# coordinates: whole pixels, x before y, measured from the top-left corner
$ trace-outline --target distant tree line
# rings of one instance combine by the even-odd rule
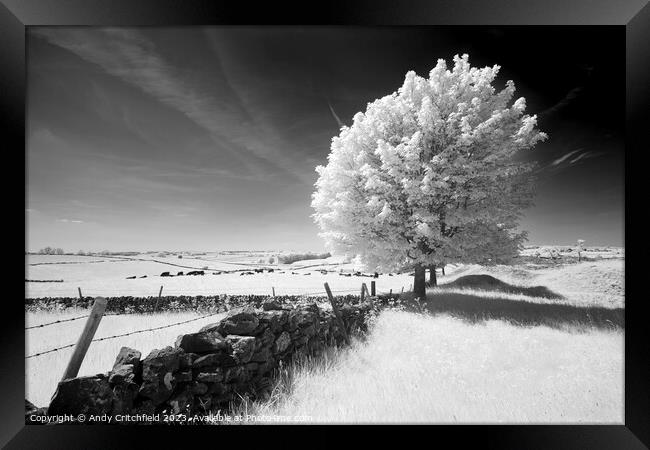
[[[331,257],[331,253],[328,252],[319,254],[317,253],[306,253],[302,254],[298,253],[294,253],[278,255],[278,262],[284,264],[290,264],[297,261],[319,259],[323,259]]]
[[[53,255],[61,255],[65,254],[63,249],[61,248],[56,248],[50,247],[48,246],[38,251],[38,254]]]
[[[136,251],[113,251],[105,250],[97,252],[79,250],[75,255],[83,256],[109,256],[113,255],[118,256],[134,256],[140,253]],[[49,255],[74,255],[74,253],[70,252],[66,252],[61,248],[56,248],[48,246],[39,250],[36,254]]]

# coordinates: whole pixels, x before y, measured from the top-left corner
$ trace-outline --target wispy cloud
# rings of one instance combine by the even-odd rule
[[[580,161],[585,159],[594,158],[600,156],[604,154],[604,152],[600,152],[588,151],[578,155],[578,156],[574,158],[569,161],[569,164],[573,165]]]
[[[582,150],[582,148],[581,148],[567,153],[559,158],[555,159],[550,165],[553,166],[557,166],[565,161]]]
[[[328,105],[332,115],[339,126],[341,128],[345,126],[343,122],[341,121],[339,117],[334,110],[330,102],[328,100]]]
[[[585,152],[580,154],[575,158],[574,158],[568,163],[572,165],[575,164],[579,161],[586,159],[596,158],[605,154],[605,152],[595,151],[587,151]]]
[[[49,42],[71,51],[86,60],[100,66],[108,73],[140,89],[164,104],[180,112],[209,133],[219,148],[229,152],[231,157],[241,163],[249,173],[263,175],[270,165],[304,182],[311,182],[311,172],[308,176],[296,159],[289,156],[278,145],[270,145],[266,135],[258,135],[254,129],[243,127],[241,109],[233,110],[232,106],[198,86],[195,80],[169,63],[156,50],[154,43],[134,30],[114,29],[93,30],[41,28],[35,30],[35,34],[46,38]]]
[[[65,223],[69,223],[80,224],[85,223],[85,222],[81,220],[71,219],[67,219],[63,218],[65,219],[57,219],[57,222]]]
[[[604,155],[604,152],[590,151],[586,151],[582,148],[580,148],[566,153],[560,157],[555,159],[548,164],[540,168],[537,172],[546,171],[554,173],[571,167],[582,161]]]

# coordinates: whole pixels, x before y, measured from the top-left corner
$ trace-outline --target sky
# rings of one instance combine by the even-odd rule
[[[309,207],[318,164],[326,164],[332,137],[370,102],[398,89],[409,69],[425,77],[441,57],[450,63],[455,54],[469,53],[472,66],[501,65],[498,85],[511,78],[517,87],[516,97],[525,96],[528,114],[538,114],[538,125],[550,138],[526,153],[525,159],[539,163],[535,205],[526,211],[520,227],[529,232],[529,244],[570,245],[583,238],[587,245],[624,245],[624,29],[609,27],[444,27],[198,27],[160,28],[28,27],[28,58],[26,220],[26,246],[30,252],[49,245],[70,251],[177,250],[325,250]]]

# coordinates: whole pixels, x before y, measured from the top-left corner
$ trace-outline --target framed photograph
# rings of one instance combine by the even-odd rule
[[[1,0],[0,89],[7,154],[25,153],[15,183],[24,175],[24,303],[5,302],[18,310],[6,314],[2,388],[6,405],[0,442],[8,448],[107,448],[198,430],[265,430],[256,425],[293,425],[282,429],[360,425],[422,425],[427,437],[492,448],[646,448],[650,443],[650,379],[643,295],[625,295],[637,283],[627,275],[629,238],[631,193],[646,191],[633,185],[631,157],[647,147],[650,10],[646,2],[526,1],[389,2],[328,2],[315,5],[268,4],[259,6],[222,2]]]

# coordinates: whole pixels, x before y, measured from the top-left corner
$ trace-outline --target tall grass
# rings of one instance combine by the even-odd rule
[[[543,326],[523,328],[496,319],[473,324],[442,314],[435,316],[395,311],[383,311],[365,342],[356,341],[350,348],[332,351],[323,359],[303,361],[285,370],[273,395],[266,401],[245,403],[242,407],[249,414],[260,416],[309,416],[317,423],[623,423],[623,334],[619,331],[594,330],[589,333],[572,333]]]

